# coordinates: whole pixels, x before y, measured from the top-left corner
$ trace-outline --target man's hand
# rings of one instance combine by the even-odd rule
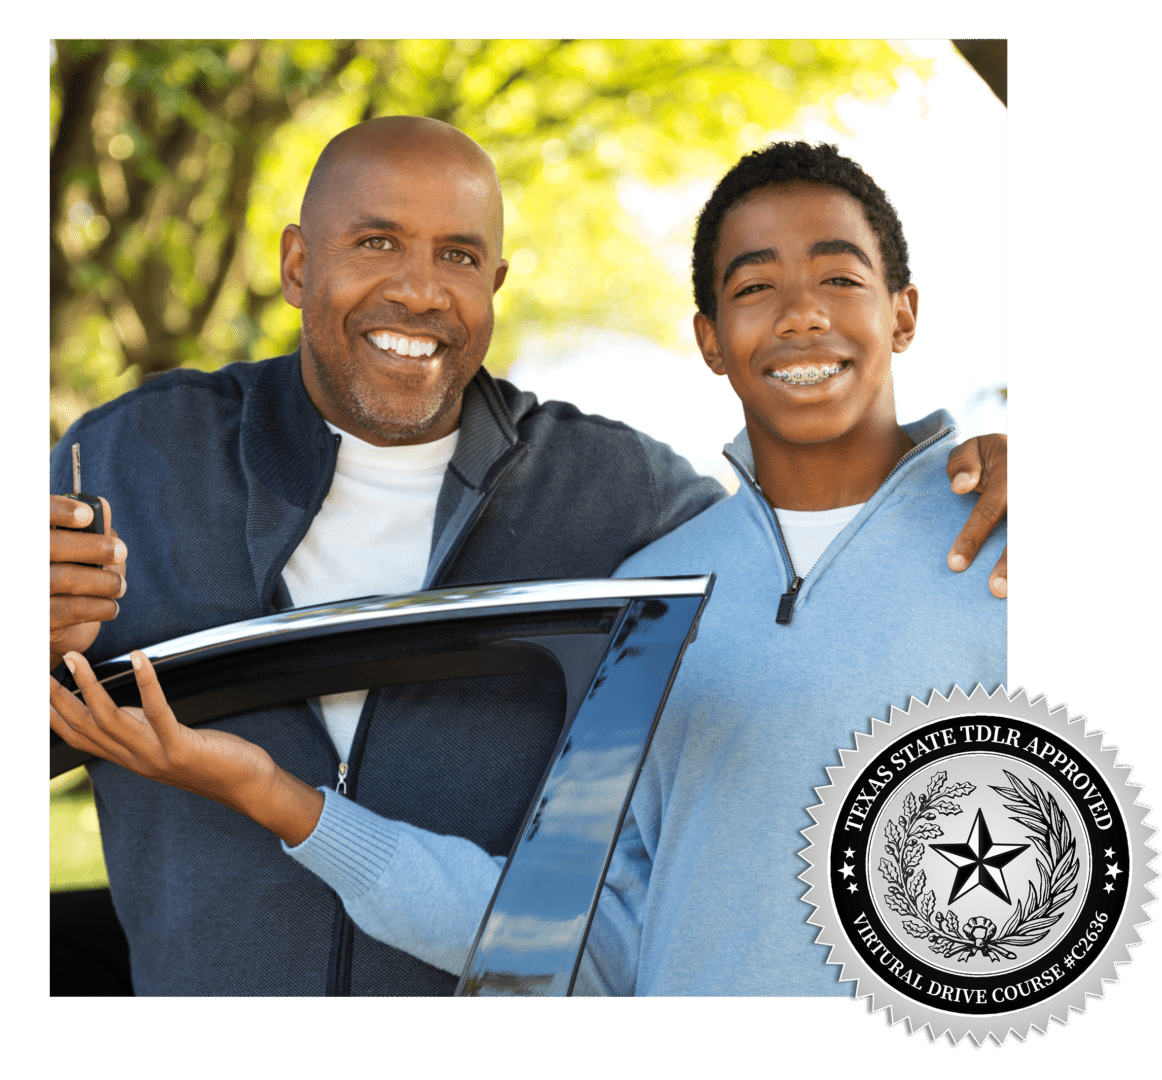
[[[953,491],[959,494],[978,492],[981,496],[949,552],[948,566],[959,573],[970,565],[990,533],[1007,512],[1007,437],[1001,433],[970,438],[948,456],[947,469]],[[1007,546],[990,574],[989,587],[995,597],[1007,597]]]
[[[50,496],[50,670],[56,667],[68,650],[84,651],[94,642],[102,622],[114,619],[119,611],[117,601],[126,591],[126,546],[112,530],[110,505],[102,498],[106,534],[77,532],[93,521],[93,508],[62,496]]]
[[[235,735],[207,727],[193,729],[180,724],[169,707],[151,664],[141,651],[130,654],[143,708],[117,708],[96,678],[84,657],[72,650],[63,658],[84,697],[84,704],[50,676],[50,725],[69,745],[104,758],[142,776],[210,798],[248,816],[294,846],[309,837],[320,816],[324,800],[322,794],[278,767],[265,750]]]

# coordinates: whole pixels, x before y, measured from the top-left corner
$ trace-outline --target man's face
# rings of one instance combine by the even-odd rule
[[[915,328],[916,290],[911,284],[893,295],[886,285],[878,241],[858,200],[837,189],[797,182],[758,189],[732,208],[723,219],[715,268],[719,312],[714,323],[699,313],[694,326],[707,364],[718,374],[726,374],[743,405],[750,437],[804,445],[826,443],[871,426],[895,425],[891,372],[891,354],[908,348]]]
[[[457,428],[462,392],[485,358],[493,326],[492,296],[503,280],[508,265],[500,258],[501,210],[495,179],[486,168],[446,145],[413,142],[350,151],[330,168],[323,194],[310,197],[302,227],[287,226],[282,247],[284,296],[303,311],[303,377],[312,400],[329,422],[375,445],[419,443],[439,439]]]

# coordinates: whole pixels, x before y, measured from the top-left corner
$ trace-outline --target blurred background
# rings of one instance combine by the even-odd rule
[[[464,41],[57,41],[50,52],[51,373],[50,442],[85,411],[175,366],[204,368],[291,352],[298,344],[299,316],[279,292],[278,240],[285,223],[294,222],[313,162],[327,141],[346,126],[375,116],[408,113],[444,119],[480,141],[497,165],[505,201],[507,280],[497,297],[497,324],[486,366],[527,390],[631,423],[684,453],[699,470],[736,486],[719,450],[742,425],[741,411],[726,382],[708,373],[693,342],[689,258],[694,219],[718,178],[744,153],[781,137],[833,142],[862,165],[890,195],[903,221],[921,301],[917,341],[895,364],[897,412],[902,421],[949,407],[967,434],[1006,429],[1006,196],[1004,72],[997,81],[970,42],[926,41]],[[105,883],[94,807],[83,769],[52,782],[52,887],[86,887]],[[992,90],[965,57],[991,78]]]

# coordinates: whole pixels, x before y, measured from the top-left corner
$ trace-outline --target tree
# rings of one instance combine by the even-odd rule
[[[154,374],[182,365],[204,368],[291,351],[298,343],[299,316],[279,296],[278,237],[284,224],[295,220],[311,166],[328,139],[347,125],[382,114],[416,113],[448,121],[481,142],[496,161],[505,198],[506,248],[513,267],[498,300],[498,322],[488,366],[503,373],[528,330],[597,325],[668,339],[689,305],[688,286],[664,267],[618,199],[619,184],[630,178],[661,185],[718,173],[791,122],[802,107],[831,111],[838,96],[885,97],[902,62],[924,72],[924,64],[880,41],[462,41],[58,41],[52,71],[51,232],[51,439],[81,413]]]

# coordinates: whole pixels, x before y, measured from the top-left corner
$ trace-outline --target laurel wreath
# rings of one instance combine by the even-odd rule
[[[909,936],[928,940],[931,951],[966,962],[978,953],[993,961],[1017,958],[1010,948],[1030,945],[1040,941],[1060,918],[1064,907],[1074,895],[1079,867],[1074,836],[1056,801],[1031,780],[1025,783],[1006,770],[1009,787],[993,786],[1016,821],[1031,830],[1029,838],[1041,856],[1037,860],[1039,881],[1029,883],[1028,897],[1018,903],[1000,931],[990,919],[977,915],[961,924],[953,910],[937,911],[934,891],[926,888],[926,874],[918,867],[926,849],[924,842],[944,835],[935,817],[961,814],[963,809],[954,801],[975,791],[975,785],[966,782],[947,785],[947,773],[936,773],[919,799],[909,791],[897,822],[887,821],[885,829],[887,858],[880,858],[879,871],[889,884],[884,900],[888,907],[904,917],[902,923]]]

